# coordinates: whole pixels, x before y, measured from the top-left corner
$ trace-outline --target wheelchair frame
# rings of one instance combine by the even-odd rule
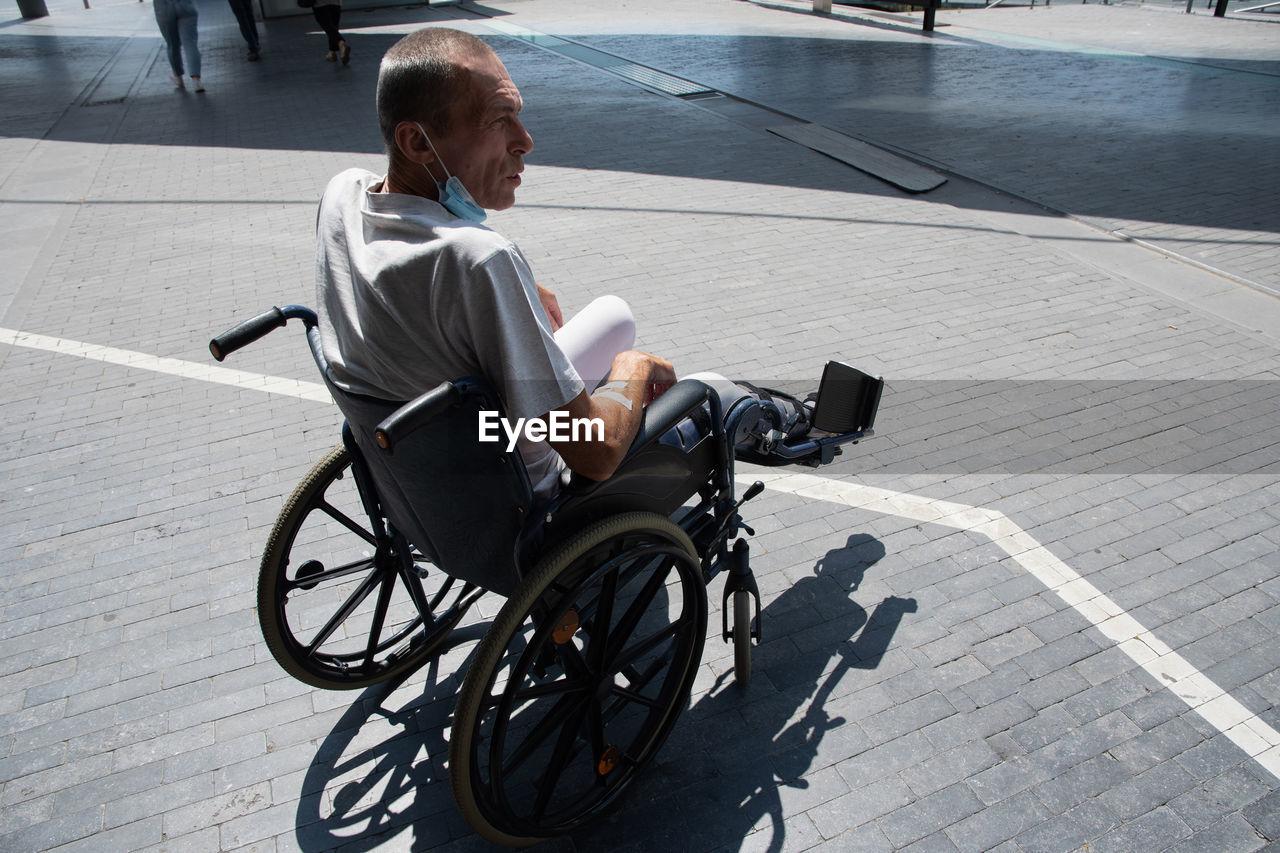
[[[285,502],[262,557],[258,585],[258,616],[269,650],[286,671],[306,684],[331,689],[354,689],[405,676],[433,659],[470,607],[490,588],[507,599],[477,647],[459,693],[450,739],[449,774],[458,809],[480,836],[518,847],[564,834],[602,814],[660,748],[690,696],[707,630],[706,585],[725,570],[722,636],[734,645],[735,680],[750,680],[750,643],[760,641],[760,598],[749,564],[740,506],[764,490],[758,481],[734,499],[734,453],[729,442],[745,412],[736,408],[725,419],[719,397],[703,383],[685,379],[647,408],[641,431],[615,476],[601,483],[573,477],[549,504],[536,506],[519,454],[475,442],[474,406],[502,409],[491,389],[476,379],[447,382],[405,405],[354,396],[332,385],[320,345],[316,314],[301,305],[268,311],[211,340],[210,349],[217,361],[295,319],[302,320],[315,362],[345,416],[342,442],[317,463]],[[882,382],[858,386],[858,430],[813,439],[789,448],[781,461],[830,461],[839,446],[870,435]],[[417,482],[466,472],[458,506]],[[687,418],[706,419],[689,447],[671,440],[671,427]],[[423,508],[441,518],[470,515],[493,535],[421,517]],[[461,462],[439,461],[465,445]],[[507,555],[512,565],[505,574],[493,567]]]

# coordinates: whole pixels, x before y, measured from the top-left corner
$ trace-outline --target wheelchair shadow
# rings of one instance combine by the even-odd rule
[[[845,757],[841,735],[862,737],[860,732],[841,732],[850,721],[827,712],[828,701],[849,691],[857,671],[878,668],[905,614],[917,612],[915,599],[887,596],[869,611],[853,599],[867,570],[885,555],[883,544],[872,536],[857,533],[818,560],[813,572],[773,598],[763,610],[764,644],[754,648],[753,681],[744,691],[727,671],[685,712],[654,766],[636,783],[613,816],[572,836],[579,849],[648,850],[782,850],[786,835],[785,818],[803,810],[811,783],[806,774],[824,769],[819,759],[824,740],[833,739],[822,760],[831,765]],[[794,636],[803,639],[803,647],[790,641]]]
[[[885,555],[884,546],[872,536],[857,534],[818,560],[813,572],[771,599],[762,611],[765,643],[754,648],[753,683],[744,691],[727,671],[685,711],[654,765],[647,769],[608,817],[566,838],[539,846],[536,850],[738,850],[752,834],[751,850],[782,850],[789,797],[803,795],[825,739],[838,738],[848,720],[830,715],[825,707],[852,673],[877,668],[905,614],[916,612],[915,600],[888,596],[869,611],[853,599],[867,570]],[[493,849],[472,834],[458,813],[448,781],[446,732],[471,650],[488,625],[483,623],[456,630],[450,650],[412,677],[413,690],[394,683],[369,688],[341,715],[305,772],[297,811],[296,842],[305,851],[362,851],[379,849],[390,842],[412,849]],[[713,613],[708,652],[718,643],[718,613]],[[719,595],[720,581],[708,593]]]
[[[470,832],[458,813],[451,792],[446,763],[448,745],[446,733],[460,684],[475,646],[489,624],[485,622],[456,629],[442,654],[416,673],[366,689],[338,721],[318,749],[303,779],[295,826],[296,845],[303,851],[362,851],[382,849],[392,838],[415,849],[431,849]],[[426,675],[421,688],[401,690],[407,680],[415,683]],[[450,652],[469,645],[464,658]],[[411,833],[405,840],[398,837],[407,831]]]

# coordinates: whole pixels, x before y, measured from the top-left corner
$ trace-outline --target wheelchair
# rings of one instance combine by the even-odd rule
[[[499,442],[479,441],[479,413],[502,412],[501,402],[485,382],[471,377],[444,383],[410,403],[377,400],[344,391],[331,383],[313,311],[298,305],[266,312],[212,339],[209,349],[218,361],[294,319],[301,321],[317,366],[345,419],[341,442],[314,466],[285,502],[262,555],[256,601],[262,632],[271,654],[290,675],[315,688],[355,689],[406,676],[439,655],[451,632],[486,590],[506,598],[474,652],[457,697],[449,741],[450,783],[460,812],[479,835],[500,845],[525,846],[565,834],[603,814],[660,748],[690,697],[708,629],[707,584],[724,572],[721,635],[733,644],[735,681],[748,682],[752,642],[761,638],[759,593],[751,573],[740,507],[764,489],[758,481],[735,498],[734,456],[762,464],[828,463],[844,445],[871,435],[883,382],[834,361],[827,366],[812,417],[814,432],[792,443],[777,429],[736,452],[732,437],[751,419],[754,401],[740,401],[725,417],[718,395],[698,380],[682,380],[647,407],[639,434],[615,475],[602,483],[569,476],[551,502],[536,502],[520,454]]]

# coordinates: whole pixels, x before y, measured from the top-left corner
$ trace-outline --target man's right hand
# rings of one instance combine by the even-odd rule
[[[664,358],[640,351],[631,350],[621,353],[615,358],[606,384],[621,380],[631,381],[633,377],[646,376],[641,401],[641,405],[647,405],[675,384],[676,376],[674,366]]]

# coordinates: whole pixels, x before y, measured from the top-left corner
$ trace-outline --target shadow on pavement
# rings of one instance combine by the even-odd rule
[[[888,596],[869,611],[852,598],[867,570],[884,555],[883,545],[870,535],[856,534],[817,562],[814,572],[772,599],[764,609],[765,643],[757,648],[756,676],[745,695],[729,671],[682,716],[654,766],[648,767],[608,817],[560,842],[550,842],[544,847],[594,849],[607,842],[615,849],[660,849],[733,847],[763,821],[771,825],[769,850],[781,850],[785,832],[780,788],[803,788],[824,738],[852,721],[828,714],[825,705],[852,671],[876,669],[904,616],[917,610],[915,600]],[[454,673],[438,671],[438,662],[432,662],[423,689],[401,707],[391,700],[395,684],[370,688],[343,714],[307,769],[296,819],[296,840],[302,850],[372,850],[393,840],[424,850],[470,834],[455,808],[444,760],[448,750],[446,734],[463,665]],[[819,617],[827,647],[797,657],[786,633],[814,624]],[[380,725],[376,741],[361,732],[374,719],[391,726],[397,733],[388,739]],[[454,647],[479,638],[486,624],[461,631]]]
[[[638,781],[620,809],[600,824],[573,835],[583,849],[598,849],[607,842],[622,850],[680,849],[735,850],[745,846],[745,838],[755,830],[750,849],[781,851],[786,837],[784,798],[787,790],[804,791],[809,786],[820,750],[828,737],[861,739],[851,720],[828,713],[828,700],[847,693],[852,672],[877,669],[905,615],[917,611],[915,599],[888,596],[868,610],[853,597],[868,569],[885,555],[882,542],[867,534],[853,534],[843,548],[831,550],[815,564],[814,571],[769,601],[763,611],[765,643],[758,648],[753,680],[745,691],[734,683],[731,671],[722,676],[710,693],[696,701],[679,722],[657,765]],[[786,635],[803,631],[817,650],[798,654]],[[829,751],[849,758],[853,753],[840,747]]]

